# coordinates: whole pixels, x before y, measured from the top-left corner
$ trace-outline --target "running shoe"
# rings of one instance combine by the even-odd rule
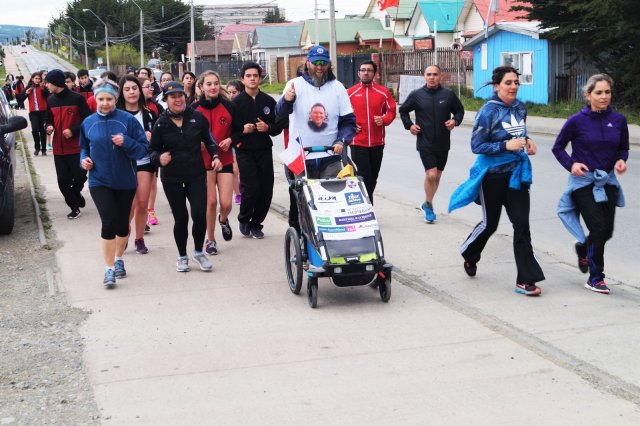
[[[219,215],[218,219],[221,227],[221,230],[223,237],[225,241],[229,241],[231,240],[233,236],[231,226],[230,228],[229,218],[227,218],[226,222],[222,222]]]
[[[239,222],[239,229],[241,234],[246,237],[251,237],[251,232],[249,223],[247,223]]]
[[[603,280],[592,282],[590,280],[585,283],[584,287],[592,291],[603,294],[609,294],[610,292],[609,288],[606,285],[605,281]]]
[[[420,207],[424,214],[424,220],[426,223],[430,223],[430,224],[435,222],[437,218],[432,206],[427,204],[428,203],[423,203]]]
[[[541,289],[534,284],[528,283],[517,283],[516,285],[515,292],[528,296],[539,296],[541,293]]]
[[[52,150],[52,145],[51,143],[47,143],[46,148],[47,151],[52,151],[53,149]]]
[[[44,150],[42,152],[41,150],[42,156],[47,156],[47,152],[48,151]]]
[[[464,269],[468,276],[473,277],[476,275],[477,271],[477,265],[478,264],[465,261],[463,265]]]
[[[114,262],[115,270],[115,276],[117,279],[121,279],[126,277],[126,271],[124,263],[124,261],[120,259],[121,260],[117,260]]]
[[[147,246],[146,246],[143,238],[139,238],[141,239],[135,239],[134,242],[136,250],[136,253],[141,254],[147,254],[149,250],[148,250]]]
[[[156,225],[158,224],[158,220],[156,216],[155,211],[154,209],[148,209],[148,218],[147,223],[150,225]]]
[[[181,256],[177,258],[176,269],[179,272],[186,272],[190,271],[190,268],[188,264],[188,260],[189,260],[187,256]]]
[[[240,205],[242,200],[242,198],[241,194],[236,194],[234,197],[234,202],[236,205]]]
[[[115,287],[116,281],[115,273],[113,269],[107,269],[105,272],[103,283],[105,287],[105,288],[110,289]]]
[[[34,156],[38,156],[40,152],[37,150],[34,151]]]
[[[212,241],[207,239],[205,242],[205,252],[210,255],[217,255],[218,253],[217,244],[215,240]]]
[[[211,271],[213,267],[213,264],[207,257],[203,252],[196,252],[194,251],[192,258],[198,265],[202,271]]]
[[[262,239],[264,238],[264,234],[261,229],[256,228],[252,228],[250,231],[251,236],[256,239]]]
[[[151,229],[148,223],[146,225],[145,223],[144,233],[149,233]]]
[[[67,214],[67,219],[71,220],[79,218],[81,215],[79,208],[73,208],[69,214]]]
[[[575,242],[575,249],[578,259],[578,266],[579,270],[583,273],[587,273],[589,270],[587,255],[587,249],[586,245],[578,242]]]

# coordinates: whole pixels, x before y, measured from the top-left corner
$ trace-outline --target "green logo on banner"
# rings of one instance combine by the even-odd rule
[[[332,225],[332,221],[331,218],[327,217],[316,217],[316,223],[319,225]]]

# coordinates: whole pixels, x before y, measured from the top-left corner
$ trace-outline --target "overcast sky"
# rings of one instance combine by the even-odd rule
[[[42,27],[46,27],[52,16],[58,16],[60,11],[65,10],[69,0],[19,0],[15,1],[3,0],[4,6],[0,15],[0,25],[7,24]],[[314,0],[277,0],[272,2],[268,0],[261,1],[257,0],[195,0],[195,5],[236,4],[257,4],[272,3],[284,9],[288,20],[298,20],[314,18]],[[363,14],[370,0],[335,0],[335,6],[338,17],[348,14]],[[318,0],[319,9],[326,9],[327,13],[318,15],[320,18],[328,16],[329,0]]]

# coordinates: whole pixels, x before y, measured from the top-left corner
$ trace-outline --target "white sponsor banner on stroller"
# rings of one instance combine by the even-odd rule
[[[340,192],[332,192],[325,189],[319,181],[311,184],[316,210],[312,210],[312,215],[318,230],[322,233],[325,240],[342,240],[355,239],[372,236],[379,227],[373,207],[362,193],[357,185],[346,185],[344,190]]]

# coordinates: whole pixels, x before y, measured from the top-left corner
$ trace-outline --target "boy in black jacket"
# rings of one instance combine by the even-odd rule
[[[232,125],[233,131],[231,138],[235,148],[240,176],[241,184],[244,189],[238,217],[240,231],[244,236],[259,239],[264,237],[262,224],[269,210],[273,193],[274,177],[271,136],[275,136],[281,133],[282,129],[280,125],[276,123],[275,110],[276,102],[272,97],[261,92],[259,88],[263,69],[256,63],[250,62],[243,65],[241,72],[241,78],[246,90],[235,97],[233,101],[236,107]]]

